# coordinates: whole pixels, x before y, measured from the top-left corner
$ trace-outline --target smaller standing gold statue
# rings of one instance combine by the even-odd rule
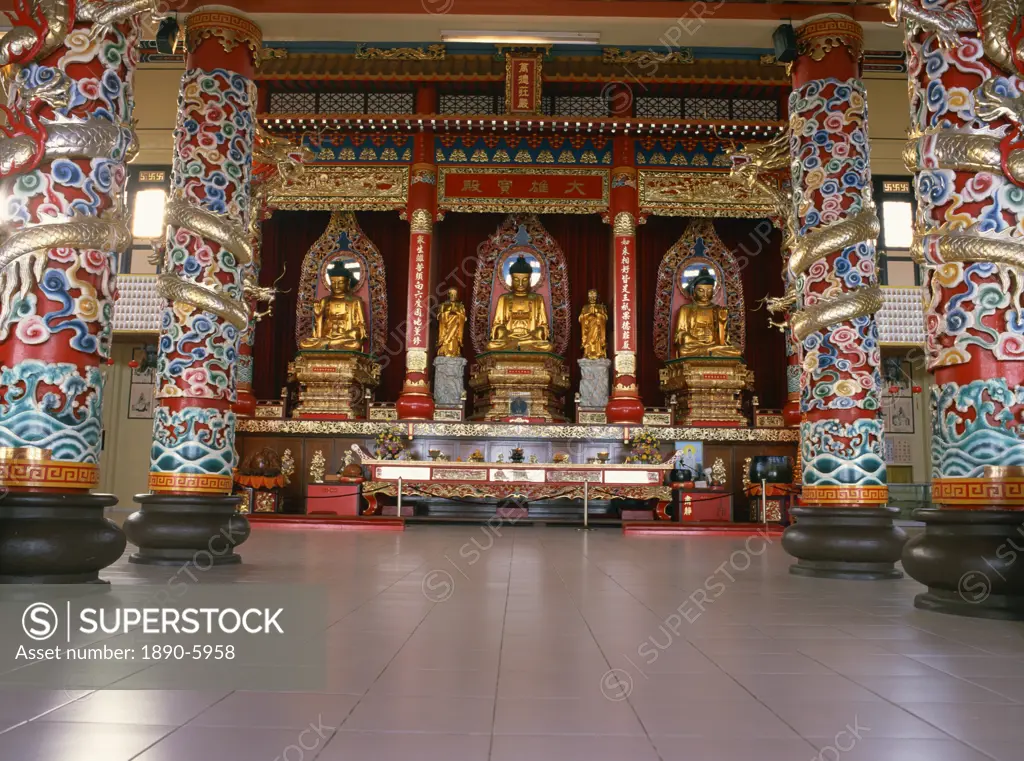
[[[596,290],[590,289],[588,293],[588,302],[583,308],[578,318],[581,326],[582,336],[582,350],[584,359],[606,359],[606,340],[608,316],[606,306],[597,302],[598,295]]]
[[[350,273],[342,267],[331,266],[336,271],[329,276],[330,294],[314,303],[313,325],[310,336],[300,341],[300,349],[317,349],[362,351],[368,333],[367,331],[362,300],[351,293],[352,281]]]
[[[438,335],[437,356],[457,357],[461,356],[464,328],[466,321],[466,315],[464,305],[457,300],[458,293],[456,289],[452,288],[448,290],[448,301],[441,305],[438,318]]]
[[[510,268],[511,292],[500,295],[495,311],[490,340],[487,345],[487,351],[525,351],[548,352],[553,349],[549,339],[549,325],[544,297],[531,291],[531,280],[533,269],[528,261],[521,254]]]
[[[740,355],[740,350],[729,343],[727,332],[729,314],[727,308],[712,304],[716,286],[716,279],[705,267],[698,273],[688,288],[693,303],[680,307],[677,317],[673,343],[676,357],[711,356],[722,356],[735,357]]]

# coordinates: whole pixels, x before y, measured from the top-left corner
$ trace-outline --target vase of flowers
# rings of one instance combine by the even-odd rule
[[[401,439],[401,433],[399,429],[389,428],[382,431],[377,435],[375,443],[375,454],[377,459],[388,460],[398,460],[404,450],[404,446]]]
[[[625,458],[626,464],[659,464],[662,460],[660,449],[660,441],[655,435],[645,430],[641,430],[633,435],[627,443],[632,453]]]

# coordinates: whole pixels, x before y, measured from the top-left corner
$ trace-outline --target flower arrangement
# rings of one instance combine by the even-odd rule
[[[660,441],[653,433],[642,430],[635,434],[627,441],[632,453],[624,459],[627,464],[655,464],[660,463],[662,459],[659,447]]]
[[[382,431],[377,435],[376,439],[375,454],[377,459],[390,460],[398,460],[404,450],[404,446],[401,440],[401,430],[393,427]]]

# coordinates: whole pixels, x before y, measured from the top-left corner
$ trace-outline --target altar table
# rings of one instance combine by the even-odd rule
[[[658,501],[654,513],[661,520],[668,520],[666,508],[672,498],[672,489],[664,484],[666,473],[672,469],[672,462],[655,464],[487,463],[426,461],[395,461],[364,458],[362,464],[369,469],[370,478],[363,485],[363,495],[370,505],[364,515],[377,515],[380,508],[376,499],[381,495],[396,496],[401,478],[403,496],[415,496],[464,499],[471,498],[522,501],[549,499],[583,499],[585,485],[587,499],[606,500],[615,498]]]

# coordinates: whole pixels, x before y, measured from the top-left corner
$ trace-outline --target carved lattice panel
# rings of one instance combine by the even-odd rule
[[[609,108],[607,100],[599,96],[556,96],[554,99],[552,115],[559,116],[604,117],[609,115]]]
[[[764,99],[734,99],[732,103],[733,109],[733,118],[741,120],[755,121],[779,120],[779,105],[776,100]]]
[[[495,97],[490,95],[443,94],[439,98],[439,113],[444,114],[467,115],[489,115],[500,113],[497,106]]]
[[[365,113],[365,94],[356,92],[335,92],[331,93],[321,93],[319,97],[319,113]]]
[[[693,119],[726,120],[730,118],[729,100],[720,98],[684,98],[684,118]]]
[[[314,113],[316,109],[316,97],[314,93],[308,92],[279,92],[270,94],[270,113]]]
[[[636,116],[640,117],[664,119],[675,119],[682,118],[682,102],[680,98],[674,97],[637,97],[636,102]]]
[[[381,92],[379,93],[368,93],[367,98],[367,112],[373,114],[410,114],[414,112],[414,95],[410,92]]]

